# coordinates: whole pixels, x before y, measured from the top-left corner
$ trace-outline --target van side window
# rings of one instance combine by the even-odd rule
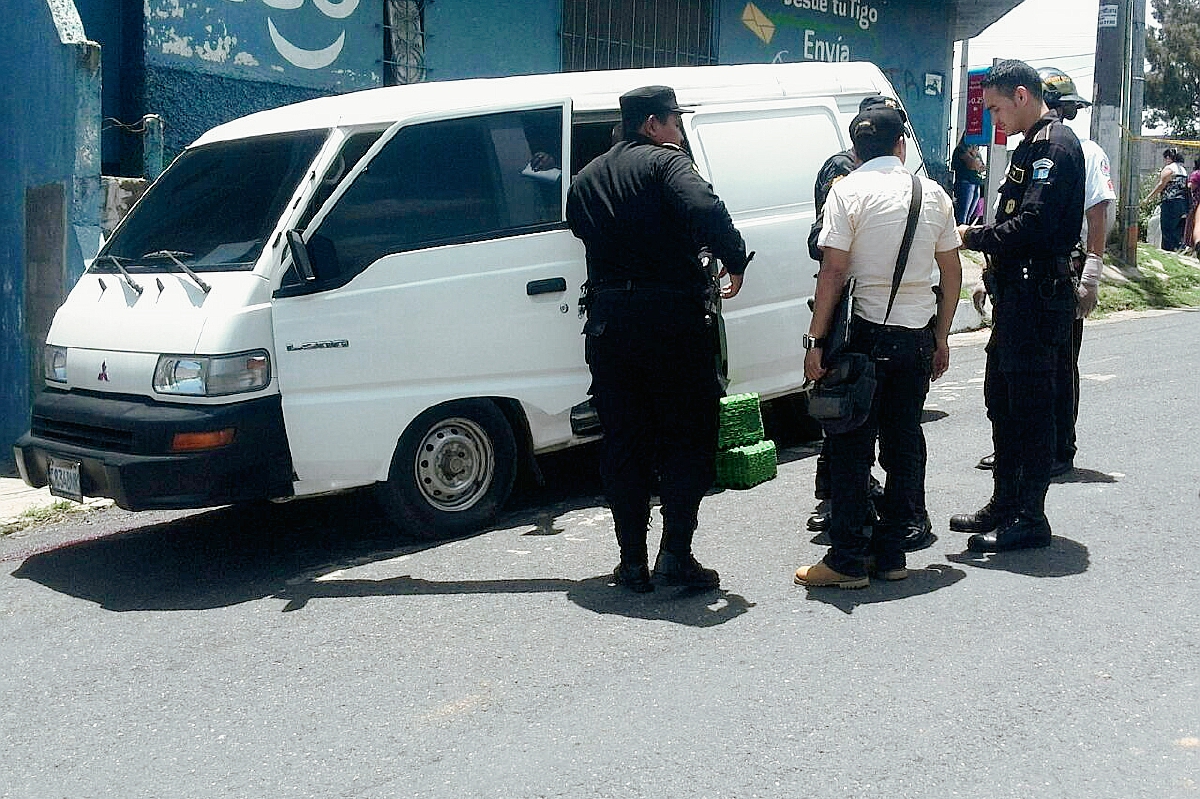
[[[817,171],[825,158],[844,149],[835,118],[823,107],[811,107],[777,111],[750,111],[696,115],[693,148],[701,154],[708,167],[708,177],[731,213],[767,210],[814,203],[812,193]]]
[[[573,122],[572,129],[571,176],[573,177],[585,166],[597,157],[610,149],[614,142],[615,128],[620,126],[620,117],[616,118],[578,120]]]
[[[382,257],[424,247],[512,235],[561,221],[562,110],[558,108],[497,114],[419,124],[401,129],[376,155],[320,223],[308,243],[320,287],[343,284]]]

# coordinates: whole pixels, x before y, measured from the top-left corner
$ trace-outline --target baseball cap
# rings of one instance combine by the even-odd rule
[[[882,95],[873,95],[863,99],[860,103],[859,110],[860,113],[873,109],[880,108],[885,108],[894,110],[899,114],[903,123],[907,123],[907,116],[904,110],[898,101],[893,98]]]
[[[877,105],[859,113],[850,123],[849,130],[851,138],[856,144],[863,139],[875,140],[892,143],[906,132],[905,119],[900,110],[882,105]]]

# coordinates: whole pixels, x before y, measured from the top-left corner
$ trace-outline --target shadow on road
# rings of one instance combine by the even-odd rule
[[[960,554],[947,555],[947,559],[958,564],[984,569],[1005,571],[1040,578],[1063,577],[1085,573],[1090,563],[1089,550],[1083,544],[1058,536],[1053,536],[1050,547],[999,553],[978,553],[966,551]]]
[[[703,626],[719,624],[743,614],[753,605],[737,594],[664,589],[642,597],[608,586],[611,575],[581,580],[554,579],[434,582],[406,576],[380,581],[333,579],[331,572],[435,548],[446,541],[426,541],[397,530],[382,513],[369,489],[278,504],[264,503],[226,507],[142,525],[82,541],[77,540],[27,557],[12,575],[114,611],[205,610],[271,597],[285,599],[288,611],[298,610],[316,597],[482,593],[562,592],[573,602],[593,612]],[[492,530],[529,527],[522,536],[554,536],[564,532],[559,519],[573,510],[603,506],[594,446],[543,458],[544,486],[522,486],[496,524],[467,538]],[[142,517],[133,514],[123,520],[136,524]]]
[[[721,590],[708,590],[659,588],[650,594],[636,594],[613,586],[611,574],[581,580],[553,579],[469,580],[432,581],[406,575],[378,580],[324,578],[298,581],[274,595],[287,601],[284,613],[303,609],[311,600],[354,597],[471,594],[564,593],[572,603],[599,614],[619,615],[638,619],[667,621],[697,627],[711,627],[731,620],[748,611],[754,605],[740,595]]]
[[[849,615],[859,606],[906,599],[930,593],[951,586],[967,576],[963,571],[944,564],[934,563],[922,569],[910,569],[910,575],[907,579],[893,582],[873,580],[866,589],[847,590],[835,587],[807,588],[808,600],[828,604]]]
[[[1118,482],[1117,476],[1094,470],[1077,467],[1065,473],[1052,478],[1051,483],[1114,483]]]

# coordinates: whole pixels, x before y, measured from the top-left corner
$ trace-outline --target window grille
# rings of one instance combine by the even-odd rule
[[[386,0],[384,7],[384,85],[408,84],[423,81],[426,75],[425,62],[424,0]]]
[[[714,0],[563,0],[562,45],[562,71],[717,64],[717,39]]]

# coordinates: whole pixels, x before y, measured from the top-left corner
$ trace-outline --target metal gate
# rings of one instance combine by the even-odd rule
[[[714,0],[563,0],[562,47],[562,71],[717,64],[717,31]]]

